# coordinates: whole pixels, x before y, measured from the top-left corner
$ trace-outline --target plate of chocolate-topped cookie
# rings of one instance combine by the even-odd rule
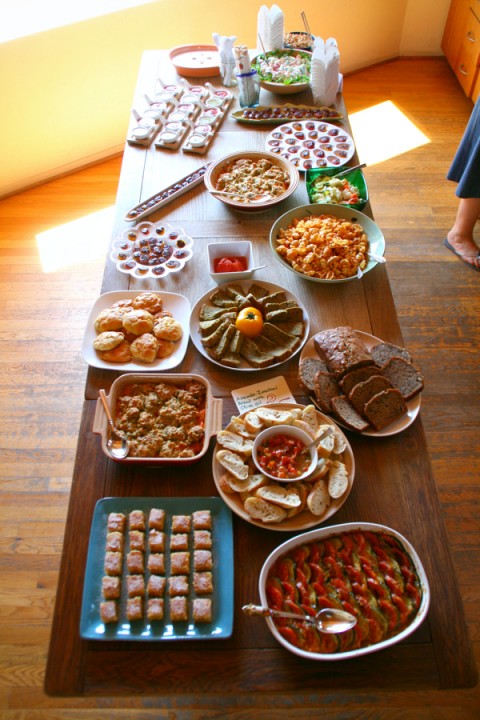
[[[300,384],[320,410],[330,416],[342,427],[369,436],[384,437],[400,433],[412,424],[420,411],[421,395],[424,385],[423,375],[415,364],[410,353],[406,348],[382,340],[372,335],[344,326],[321,331],[311,338],[302,350],[299,363],[298,378]]]

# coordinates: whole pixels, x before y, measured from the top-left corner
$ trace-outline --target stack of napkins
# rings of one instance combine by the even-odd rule
[[[262,5],[258,13],[257,26],[258,47],[259,52],[275,50],[283,48],[284,32],[284,14],[276,4],[269,9],[266,5]]]
[[[334,103],[342,84],[342,76],[339,72],[340,56],[336,40],[332,37],[325,41],[321,38],[315,37],[311,68],[311,85],[312,93],[315,104],[328,106]]]

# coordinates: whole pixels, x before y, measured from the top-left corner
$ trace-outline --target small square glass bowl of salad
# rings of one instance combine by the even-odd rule
[[[256,70],[259,78],[261,87],[272,92],[282,94],[291,94],[305,90],[309,87],[312,55],[310,52],[294,49],[278,49],[257,55],[252,61],[252,69]]]
[[[311,203],[321,203],[344,205],[360,211],[364,208],[368,201],[368,190],[365,177],[361,169],[353,169],[337,178],[336,176],[344,170],[337,168],[313,168],[306,171],[306,184],[308,196]]]

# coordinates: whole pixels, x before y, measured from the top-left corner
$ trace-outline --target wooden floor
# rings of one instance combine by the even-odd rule
[[[161,709],[160,700],[139,698],[57,699],[45,696],[42,685],[83,392],[86,368],[81,357],[81,342],[88,313],[99,291],[109,230],[102,225],[102,214],[76,238],[77,222],[114,204],[121,159],[116,158],[0,202],[0,339],[0,413],[1,441],[0,480],[0,718],[9,719],[163,718],[188,720],[221,717],[201,707],[187,714]],[[477,661],[480,657],[479,387],[478,374],[480,276],[449,253],[441,244],[456,212],[455,186],[444,178],[472,108],[443,59],[399,60],[347,76],[344,90],[349,113],[390,100],[429,138],[428,144],[366,168],[374,214],[386,237],[389,274],[405,343],[425,373],[426,387],[422,397],[422,416]],[[387,693],[326,696],[321,718],[422,718],[474,720],[480,717],[479,687],[470,690]],[[272,718],[269,709],[252,714],[242,708],[228,718]],[[62,269],[45,269],[45,251],[58,242],[54,257]],[[86,248],[98,247],[98,259],[88,260]],[[310,709],[296,719],[313,717]],[[287,709],[278,718],[290,717]]]

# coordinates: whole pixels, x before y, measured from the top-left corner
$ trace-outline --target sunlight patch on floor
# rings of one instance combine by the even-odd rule
[[[416,127],[391,100],[379,104],[351,114],[349,118],[358,154],[360,161],[371,165],[384,161],[412,150],[430,142],[429,138]]]
[[[37,235],[36,240],[43,272],[48,273],[66,269],[81,264],[91,263],[104,259],[111,236],[114,219],[115,207],[111,206],[92,214],[53,228]]]

